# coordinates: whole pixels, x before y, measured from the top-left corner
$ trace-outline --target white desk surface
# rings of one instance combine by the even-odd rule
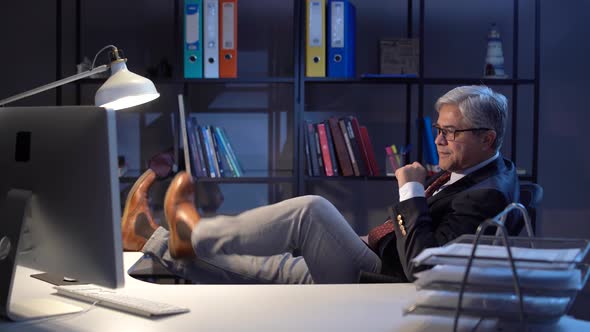
[[[126,275],[125,286],[120,292],[133,296],[185,306],[191,309],[189,313],[155,319],[145,318],[97,306],[86,312],[67,316],[49,318],[38,322],[13,322],[0,321],[0,331],[166,331],[452,331],[453,319],[427,316],[402,316],[402,309],[412,303],[416,292],[413,284],[359,284],[337,285],[160,285],[140,281]],[[13,296],[23,298],[55,293],[50,284],[33,278],[25,278],[26,282],[15,285]],[[535,326],[532,331],[590,331],[590,322],[582,321],[566,316],[553,326]],[[141,253],[124,253],[126,271],[141,257]],[[461,318],[461,330],[470,330],[476,320]],[[89,304],[51,294],[63,301],[87,308]],[[17,276],[26,276],[37,271],[18,266]],[[478,331],[493,330],[493,322],[488,320],[479,326]]]

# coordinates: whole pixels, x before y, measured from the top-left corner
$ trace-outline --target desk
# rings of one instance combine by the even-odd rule
[[[338,285],[162,285],[143,282],[126,275],[125,288],[118,290],[128,295],[177,304],[191,308],[190,313],[155,319],[145,318],[97,306],[87,312],[63,317],[54,317],[32,324],[28,322],[0,322],[0,331],[164,331],[370,331],[452,331],[453,319],[425,316],[402,316],[402,308],[412,303],[416,292],[413,284],[360,284]],[[14,288],[13,296],[24,297],[39,296],[40,292],[47,294],[55,293],[51,285],[33,278],[26,278]],[[576,320],[570,317],[563,317],[559,323],[553,326],[535,327],[530,330],[536,331],[590,331],[590,322]],[[124,260],[126,271],[141,257],[141,253],[124,253]],[[462,330],[469,331],[476,321],[464,317],[461,321]],[[18,266],[17,277],[26,276],[37,271]],[[493,329],[493,321],[488,320],[483,322],[478,331]],[[88,304],[59,296],[63,301],[88,308]]]

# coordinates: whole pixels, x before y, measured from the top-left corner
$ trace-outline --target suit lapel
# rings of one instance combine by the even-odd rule
[[[437,201],[462,191],[493,175],[503,171],[506,167],[504,164],[504,159],[500,156],[494,160],[494,161],[478,170],[467,175],[456,182],[446,187],[436,194],[427,199],[427,202],[429,206],[433,204]],[[433,180],[428,182],[435,181]]]

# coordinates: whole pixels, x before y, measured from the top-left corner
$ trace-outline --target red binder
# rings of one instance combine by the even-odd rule
[[[219,9],[219,78],[237,78],[237,65],[238,23],[238,14],[237,12],[238,0],[220,0]]]

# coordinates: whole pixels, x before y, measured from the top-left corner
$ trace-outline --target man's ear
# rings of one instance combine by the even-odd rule
[[[496,133],[494,130],[489,130],[484,133],[482,142],[486,148],[493,148],[493,145],[496,139],[497,134]]]

